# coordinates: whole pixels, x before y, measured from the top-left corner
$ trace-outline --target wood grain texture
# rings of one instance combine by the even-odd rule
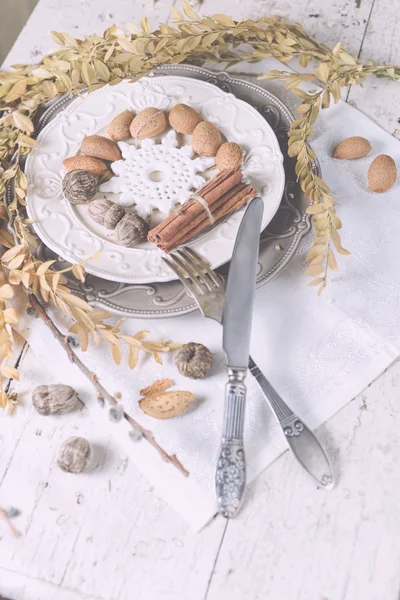
[[[127,460],[105,430],[99,430],[85,410],[58,417],[41,417],[30,409],[30,394],[35,384],[53,381],[29,351],[22,362],[22,383],[17,386],[24,396],[24,404],[12,418],[0,420],[0,506],[15,506],[22,511],[14,524],[24,533],[21,539],[12,538],[6,524],[0,520],[0,594],[12,600],[133,600],[265,600],[397,600],[399,596],[400,512],[398,504],[400,447],[397,400],[400,387],[400,363],[396,363],[318,432],[330,449],[341,484],[330,494],[314,488],[287,452],[250,486],[248,500],[239,519],[227,523],[218,517],[201,534],[195,534],[153,493],[150,485]],[[400,45],[396,31],[396,4],[386,0],[334,0],[328,4],[315,0],[248,0],[203,0],[201,9],[203,13],[226,12],[235,17],[254,17],[274,12],[302,22],[308,31],[331,46],[340,40],[351,52],[380,61],[400,62]],[[112,22],[137,21],[146,13],[153,24],[167,18],[170,0],[131,0],[84,2],[77,0],[41,0],[7,60],[7,64],[34,60],[52,45],[48,35],[50,29],[63,30],[77,36],[107,28]],[[398,85],[370,79],[360,88],[351,88],[348,99],[390,132],[395,131],[400,113]],[[84,435],[93,442],[96,456],[90,472],[75,476],[61,472],[54,464],[59,443],[70,435]],[[253,65],[259,73],[263,65]]]

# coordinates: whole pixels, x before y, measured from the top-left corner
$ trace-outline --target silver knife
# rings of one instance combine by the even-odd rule
[[[228,518],[235,516],[240,506],[246,482],[246,472],[243,436],[246,395],[246,387],[244,383],[248,367],[251,328],[259,248],[260,231],[263,212],[263,200],[256,198],[249,203],[239,228],[233,252],[229,271],[223,316],[223,347],[227,356],[228,383],[226,387],[222,439],[217,465],[215,483],[219,513]]]

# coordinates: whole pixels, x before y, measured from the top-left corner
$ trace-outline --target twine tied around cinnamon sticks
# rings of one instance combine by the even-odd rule
[[[192,194],[182,206],[149,232],[148,240],[154,243],[162,250],[167,253],[188,242],[209,227],[210,223],[209,212],[214,224],[241,208],[256,195],[256,191],[251,185],[247,185],[243,180],[243,175],[241,171],[229,171],[225,170],[206,183],[196,194]],[[208,210],[204,209],[206,204]]]
[[[209,219],[210,224],[214,226],[215,220],[212,214],[206,201],[202,196],[197,193],[192,193],[188,200],[193,200],[200,203],[206,212]],[[181,208],[177,207],[174,212],[177,214],[182,214]]]

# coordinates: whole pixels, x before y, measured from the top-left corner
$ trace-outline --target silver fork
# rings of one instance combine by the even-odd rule
[[[295,457],[311,477],[321,486],[328,491],[334,488],[334,481],[331,466],[326,453],[313,433],[295,413],[291,410],[269,382],[250,356],[249,361],[249,370],[255,378],[264,396],[275,416]],[[195,300],[204,316],[216,320],[221,325],[225,299],[225,282],[223,278],[212,270],[206,262],[189,247],[183,247],[162,258],[178,277],[188,292]]]

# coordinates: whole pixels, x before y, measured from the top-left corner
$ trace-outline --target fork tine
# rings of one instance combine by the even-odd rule
[[[168,260],[163,257],[163,260],[171,267],[181,280],[192,293],[203,294],[204,290],[201,286],[196,276],[196,273],[192,270],[188,269],[186,264],[175,254],[169,254]]]
[[[206,272],[216,286],[219,288],[223,286],[223,284],[221,280],[218,276],[200,256],[194,251],[188,247],[183,247],[181,250],[185,257],[185,258],[190,259],[194,263],[197,268],[202,269]]]
[[[189,281],[185,276],[181,269],[177,266],[170,260],[164,257],[162,257],[162,259],[168,266],[178,277],[181,282],[189,293],[193,295],[192,285]]]
[[[210,279],[196,263],[196,261],[192,260],[191,256],[183,252],[183,249],[178,249],[175,251],[175,255],[178,255],[182,262],[185,266],[186,270],[196,277],[197,280],[206,287],[208,291],[212,291],[215,289],[215,285],[213,283]]]

